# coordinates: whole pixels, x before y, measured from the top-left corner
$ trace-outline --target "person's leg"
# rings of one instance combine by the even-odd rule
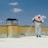
[[[35,33],[37,37],[41,37],[41,26],[40,25],[36,25],[35,28]]]
[[[39,24],[38,29],[38,37],[41,37],[41,26]]]
[[[38,26],[36,25],[35,28],[35,32],[37,38],[38,36]]]

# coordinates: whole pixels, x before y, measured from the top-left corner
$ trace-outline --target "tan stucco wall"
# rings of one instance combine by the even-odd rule
[[[8,25],[8,36],[12,35],[16,35],[19,34],[18,31],[18,26],[12,25]]]
[[[19,26],[19,33],[21,34],[22,33],[26,33],[24,34],[29,33],[34,33],[35,31],[35,30],[34,26]]]
[[[9,32],[8,31],[8,27],[6,26],[0,26],[0,34],[5,33]]]
[[[0,26],[0,37],[7,37],[8,27],[6,26]]]
[[[41,30],[43,31],[40,33],[47,35],[48,35],[48,26],[43,26]]]
[[[24,34],[22,33],[26,34],[29,33],[34,34],[35,32],[35,27],[33,26],[24,26],[12,25],[8,25],[4,26],[0,26],[0,35],[4,34],[8,34],[8,36],[16,34],[14,35]],[[42,26],[41,29],[42,29],[42,33],[44,33],[48,34],[48,26]]]

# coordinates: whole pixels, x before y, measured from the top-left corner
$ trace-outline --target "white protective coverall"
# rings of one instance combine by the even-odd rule
[[[45,22],[44,21],[44,18],[47,18],[44,16],[39,15],[35,16],[32,20],[35,24],[35,33],[37,37],[41,37],[41,23]]]

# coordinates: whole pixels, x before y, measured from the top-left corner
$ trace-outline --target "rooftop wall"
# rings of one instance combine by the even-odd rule
[[[7,37],[8,27],[6,26],[0,26],[0,37]]]
[[[12,36],[23,35],[35,35],[35,27],[33,26],[24,26],[12,25],[7,25],[5,26],[0,26],[0,37],[7,37],[10,36],[8,37]],[[42,26],[41,28],[42,32],[41,33],[45,35],[45,34],[48,35],[48,26]]]

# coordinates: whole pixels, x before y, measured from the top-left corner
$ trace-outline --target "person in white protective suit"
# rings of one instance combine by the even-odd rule
[[[32,20],[35,24],[35,33],[37,37],[41,37],[41,24],[45,21],[43,20],[47,17],[44,16],[39,15],[35,16]]]

